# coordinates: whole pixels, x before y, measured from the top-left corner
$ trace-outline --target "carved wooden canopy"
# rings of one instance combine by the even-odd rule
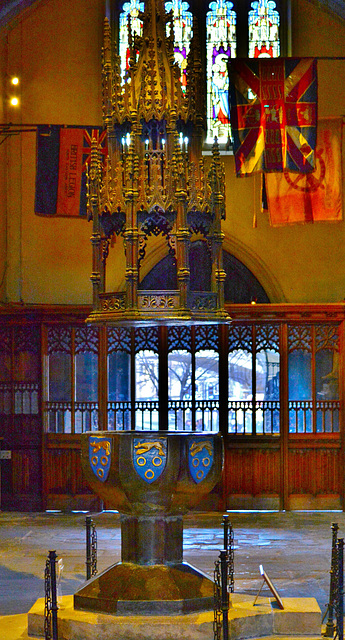
[[[224,308],[223,292],[225,275],[222,265],[222,233],[221,220],[225,218],[225,197],[224,172],[216,139],[213,146],[211,159],[207,169],[201,152],[204,136],[205,110],[198,35],[196,25],[187,62],[187,85],[184,93],[180,81],[180,71],[173,54],[174,37],[172,15],[166,13],[163,0],[147,0],[141,18],[143,26],[141,35],[132,32],[130,19],[128,23],[129,60],[127,77],[122,81],[116,42],[112,37],[109,21],[105,19],[103,57],[103,120],[107,131],[108,157],[103,166],[97,140],[93,141],[88,180],[88,211],[93,223],[92,245],[93,249],[93,310],[88,320],[92,322],[131,324],[160,322],[164,323],[189,322],[223,322],[229,320]],[[166,251],[172,254],[176,262],[178,289],[173,291],[146,292],[138,289],[141,268],[146,256],[146,247],[149,236],[162,237],[166,245]],[[207,291],[191,291],[190,286],[189,251],[190,243],[196,236],[206,243],[212,264],[211,288]],[[106,268],[111,239],[115,235],[122,239],[126,262],[124,291],[106,291]]]

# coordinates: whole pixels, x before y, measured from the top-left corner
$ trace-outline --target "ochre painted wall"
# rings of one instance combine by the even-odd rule
[[[5,144],[0,144],[0,302],[5,301],[6,291],[5,283],[6,267],[6,183],[6,161]],[[0,38],[0,121],[1,123],[5,121],[5,80],[6,62],[4,40]]]
[[[7,74],[17,73],[21,80],[21,109],[7,112],[8,121],[27,123],[98,125],[102,123],[100,57],[103,35],[104,0],[90,0],[86,3],[82,0],[47,0],[32,7],[7,30],[5,46],[8,60]],[[8,300],[29,303],[69,304],[91,303],[91,286],[89,279],[91,272],[91,225],[84,220],[59,218],[48,219],[34,215],[36,143],[35,133],[26,133],[5,142],[8,165],[8,195],[7,216],[8,224],[7,243],[8,247],[7,292]]]
[[[1,121],[31,123],[101,125],[101,83],[100,62],[104,0],[41,0],[26,11],[0,34],[1,75],[0,87],[12,73],[17,73],[21,79],[21,107],[16,111],[0,107]],[[59,218],[48,219],[34,215],[36,137],[33,132],[9,139],[0,148],[0,289],[6,262],[6,291],[2,298],[13,302],[59,304],[82,304],[91,302],[91,247],[90,242],[91,224],[83,220]],[[239,179],[235,178],[233,157],[227,154],[224,158],[226,170],[227,217],[224,226],[226,250],[233,254],[252,270],[266,290],[272,302],[333,302],[345,298],[345,223],[323,223],[275,228],[270,227],[267,215],[260,211],[260,176]],[[340,56],[344,54],[345,24],[307,0],[292,0],[292,54],[298,56]],[[319,61],[319,116],[339,116],[344,112],[345,96],[345,62]],[[114,289],[124,285],[124,263],[121,240],[117,239],[111,255],[109,279]],[[151,242],[143,274],[167,252],[163,242]]]

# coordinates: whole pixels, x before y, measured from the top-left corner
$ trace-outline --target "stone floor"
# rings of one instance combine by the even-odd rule
[[[339,526],[339,537],[345,537],[345,512],[229,512],[234,531],[235,547],[235,592],[256,595],[262,583],[259,566],[263,567],[282,597],[315,597],[323,614],[329,597],[331,545],[331,524],[336,521]],[[46,558],[49,550],[55,550],[63,565],[61,588],[62,595],[72,594],[85,581],[85,513],[17,513],[1,512],[0,517],[0,617],[26,613],[38,598],[44,596],[44,571]],[[212,578],[216,560],[223,543],[222,513],[202,513],[186,516],[184,522],[184,560],[202,570]],[[98,568],[99,572],[120,559],[120,523],[118,513],[104,512],[99,514],[91,514],[97,527],[98,545]],[[270,595],[265,586],[261,595]]]

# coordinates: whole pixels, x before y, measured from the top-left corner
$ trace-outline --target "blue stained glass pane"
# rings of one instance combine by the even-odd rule
[[[276,9],[276,3],[272,0],[259,0],[251,3],[252,8],[249,12],[248,17],[249,39],[249,58],[268,57],[274,58],[280,56],[280,40],[279,33],[280,17],[279,13]]]
[[[228,97],[228,81],[227,62],[228,58],[236,56],[236,14],[233,10],[233,3],[225,0],[210,1],[206,20],[207,40],[207,141],[212,143],[216,136],[219,143],[226,143],[230,135],[230,123]]]
[[[311,353],[300,350],[295,350],[289,354],[289,400],[300,400],[298,401],[312,400],[312,364]]]

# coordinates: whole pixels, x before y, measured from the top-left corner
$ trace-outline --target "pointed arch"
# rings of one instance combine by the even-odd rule
[[[285,300],[279,289],[274,277],[267,270],[258,257],[250,255],[247,251],[237,251],[238,246],[225,249],[223,255],[224,268],[227,274],[225,282],[225,299],[227,303],[240,304],[249,304],[254,300],[259,303],[281,302]],[[155,254],[156,263],[151,260],[151,265],[138,286],[142,290],[173,290],[177,288],[176,264],[172,255],[166,255],[162,246]],[[191,244],[191,258],[190,269],[191,287],[193,291],[200,287],[206,287],[210,285],[211,277],[211,264],[205,243],[201,241],[196,241]]]

